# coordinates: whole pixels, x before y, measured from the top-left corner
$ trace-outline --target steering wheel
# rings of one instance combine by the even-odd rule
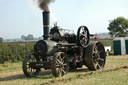
[[[87,48],[90,38],[90,36],[88,28],[85,26],[81,26],[78,28],[77,35],[77,44],[85,48],[86,46]]]

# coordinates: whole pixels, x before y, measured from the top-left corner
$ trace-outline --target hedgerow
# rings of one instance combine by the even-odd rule
[[[0,63],[4,63],[6,61],[14,62],[21,61],[23,60],[27,53],[31,52],[33,49],[33,47],[34,43],[1,43],[0,46]]]

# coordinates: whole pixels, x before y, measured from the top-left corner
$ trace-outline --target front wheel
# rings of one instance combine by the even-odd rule
[[[30,67],[30,63],[32,62],[36,62],[39,61],[39,57],[34,54],[35,53],[31,53],[27,55],[24,60],[22,66],[23,71],[26,77],[34,77],[38,75],[40,71],[40,68],[36,69]]]
[[[67,55],[63,52],[57,52],[53,57],[53,59],[51,65],[52,69],[51,67],[52,72],[55,77],[59,77],[63,76],[68,72],[69,66],[68,59]]]

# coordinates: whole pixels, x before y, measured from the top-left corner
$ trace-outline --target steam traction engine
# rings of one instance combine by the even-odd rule
[[[101,42],[97,41],[92,42],[88,40],[90,40],[90,36],[88,28],[85,26],[81,26],[78,28],[77,35],[70,33],[66,33],[62,34],[58,26],[57,25],[52,28],[49,33],[49,12],[43,12],[43,17],[44,33],[43,38],[44,36],[44,40],[39,40],[34,46],[34,52],[27,55],[24,60],[23,63],[23,71],[26,77],[33,77],[37,75],[38,75],[42,68],[46,69],[44,70],[51,69],[53,74],[55,77],[64,76],[68,71],[70,69],[82,68],[83,64],[87,66],[89,70],[98,70],[103,68],[105,64],[106,58],[106,56],[103,44]]]

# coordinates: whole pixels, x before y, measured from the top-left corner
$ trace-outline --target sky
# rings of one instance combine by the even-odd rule
[[[51,8],[53,12],[52,12],[56,17],[59,27],[66,29],[74,30],[75,32],[76,33],[79,26],[83,25],[87,26],[91,34],[109,32],[107,29],[108,25],[109,25],[109,21],[114,19],[120,16],[122,16],[128,19],[128,0],[57,0],[53,3],[50,3],[49,7]],[[33,34],[35,38],[36,37],[39,37],[43,35],[42,15],[42,11],[35,5],[37,4],[32,3],[32,0],[0,0],[0,37],[2,37],[5,39],[20,38],[22,34],[23,35]],[[50,26],[53,26],[54,20],[51,15],[50,24]]]

